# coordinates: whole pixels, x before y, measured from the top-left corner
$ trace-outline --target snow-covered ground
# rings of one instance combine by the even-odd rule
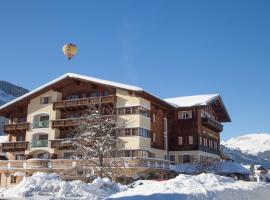
[[[110,182],[109,179],[96,179],[93,183],[89,184],[83,183],[79,181],[75,181],[67,182],[60,180],[57,174],[51,174],[37,173],[30,177],[26,178],[23,182],[12,188],[6,190],[2,189],[0,198],[44,200],[69,199],[82,199],[93,200],[108,199],[113,200],[117,199],[126,200],[164,200],[162,199],[171,200],[238,200],[269,200],[270,192],[270,184],[255,182],[234,181],[233,179],[211,174],[202,174],[197,176],[185,175],[180,175],[174,179],[166,181],[153,181],[141,180],[136,182],[128,187]]]
[[[269,200],[270,194],[270,185],[265,183],[249,182],[239,181],[235,181],[231,178],[210,174],[202,174],[197,176],[185,175],[180,175],[174,179],[167,181],[137,181],[134,185],[134,189],[130,189],[126,191],[118,193],[109,197],[108,199],[113,200],[158,200],[217,200]]]
[[[116,193],[125,189],[126,187],[119,184],[113,183],[107,178],[102,179],[100,178],[95,179],[92,183],[87,184],[80,181],[73,181],[67,182],[60,179],[57,174],[35,173],[33,176],[26,178],[20,183],[14,187],[6,190],[2,189],[2,191],[0,195],[0,199],[6,197],[4,198],[17,199],[30,199],[37,200],[50,199],[80,199],[97,200],[106,198],[112,194]]]

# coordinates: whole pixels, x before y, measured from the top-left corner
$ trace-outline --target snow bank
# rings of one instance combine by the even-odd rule
[[[133,185],[134,189],[129,189],[129,190],[112,195],[109,199],[128,200],[147,200],[151,199],[160,200],[166,199],[167,200],[225,200],[269,200],[270,192],[270,185],[265,183],[249,182],[239,181],[235,181],[231,178],[210,174],[202,174],[197,176],[185,175],[180,175],[173,179],[166,181],[138,181]]]
[[[49,174],[38,172],[33,175],[33,176],[26,178],[20,183],[14,187],[6,190],[2,192],[2,197],[17,198],[31,198],[38,199],[41,197],[50,199],[54,198],[59,199],[85,199],[94,200],[103,199],[108,196],[124,189],[124,187],[118,184],[112,183],[109,179],[105,178],[103,179],[99,178],[95,179],[92,183],[87,184],[80,181],[62,181],[57,174]]]

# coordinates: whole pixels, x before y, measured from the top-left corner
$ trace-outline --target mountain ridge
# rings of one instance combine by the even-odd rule
[[[250,133],[252,134],[248,134],[229,139],[228,141],[224,142],[221,143],[221,151],[229,156],[238,163],[252,165],[250,164],[258,165],[262,165],[267,168],[270,169],[270,133]]]

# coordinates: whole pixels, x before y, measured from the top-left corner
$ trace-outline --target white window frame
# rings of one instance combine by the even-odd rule
[[[188,141],[188,142],[191,146],[194,142],[194,140],[193,136],[189,136]]]
[[[178,145],[183,145],[183,138],[184,137],[180,136],[178,138]]]

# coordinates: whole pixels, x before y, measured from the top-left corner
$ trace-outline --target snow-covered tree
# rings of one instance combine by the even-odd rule
[[[117,116],[114,108],[110,108],[106,106],[102,105],[94,105],[96,106],[91,106],[83,112],[83,114],[78,123],[79,124],[77,128],[75,128],[74,133],[75,137],[72,143],[75,148],[74,159],[81,160],[91,162],[94,166],[95,174],[101,177],[108,176],[112,176],[112,170],[115,166],[115,160],[113,159],[120,148],[121,143],[117,136],[116,132],[119,127],[123,128],[124,122],[118,124]]]

